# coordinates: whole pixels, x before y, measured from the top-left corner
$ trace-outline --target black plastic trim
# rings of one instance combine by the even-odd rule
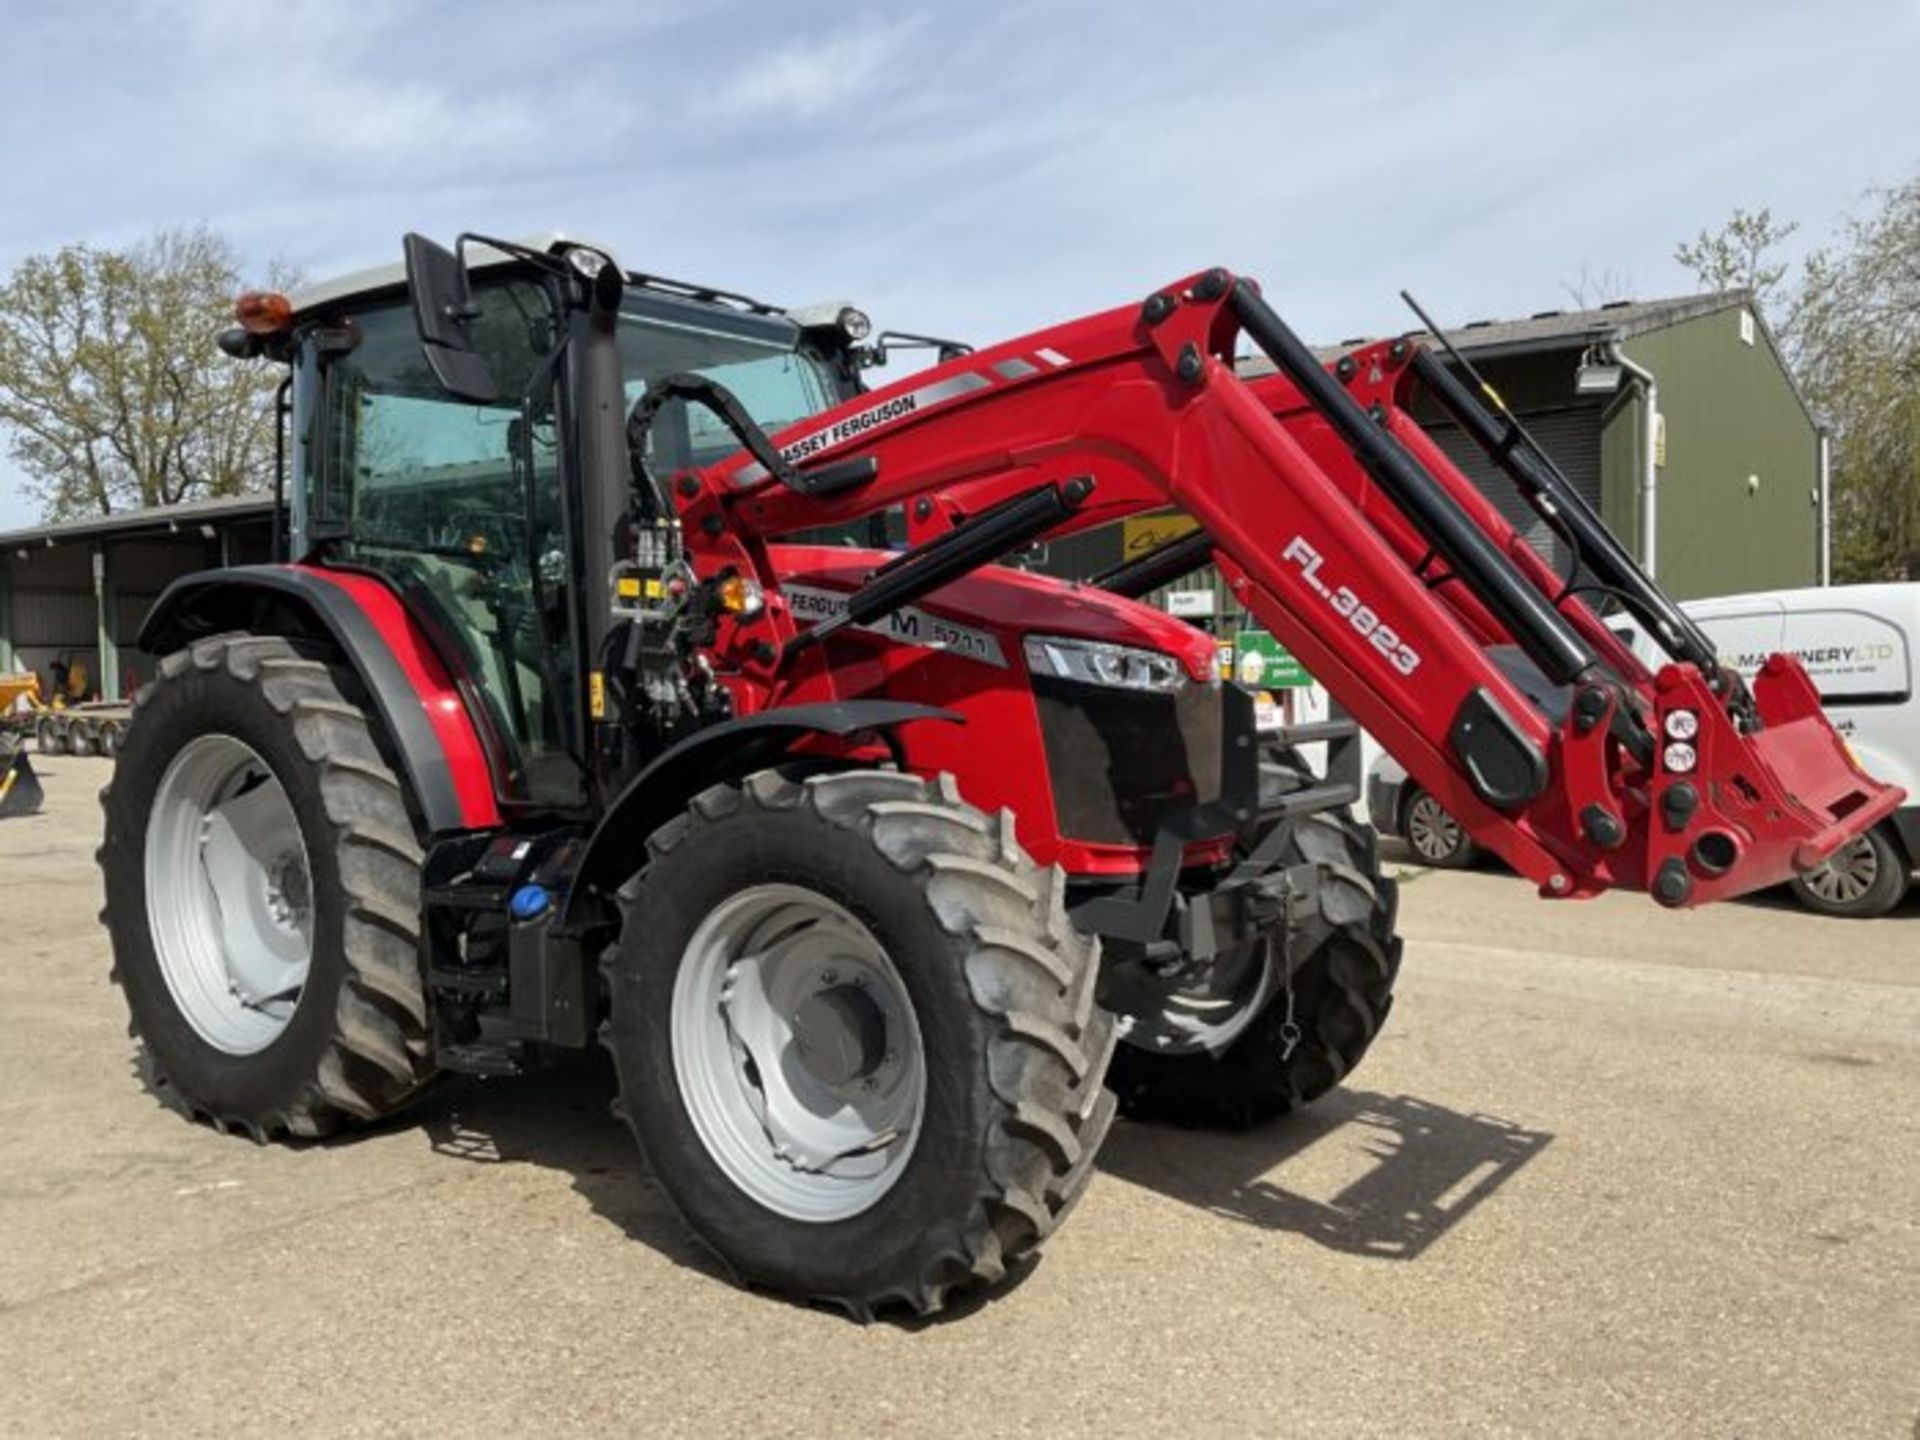
[[[662,752],[619,794],[592,832],[561,908],[557,930],[566,934],[590,918],[584,896],[623,882],[645,863],[647,837],[704,788],[777,763],[797,740],[816,734],[844,737],[862,730],[884,731],[915,721],[964,722],[954,711],[900,701],[857,700],[786,707],[705,727]]]
[[[1462,703],[1450,729],[1450,743],[1477,795],[1497,809],[1514,811],[1535,798],[1546,788],[1549,776],[1547,760],[1485,687],[1477,687]]]

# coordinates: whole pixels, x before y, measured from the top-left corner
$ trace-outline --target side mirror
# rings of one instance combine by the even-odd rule
[[[410,299],[418,333],[428,364],[442,387],[456,397],[479,405],[494,402],[500,393],[486,361],[474,346],[472,330],[478,311],[472,300],[464,264],[454,253],[414,232],[404,238],[405,263]]]

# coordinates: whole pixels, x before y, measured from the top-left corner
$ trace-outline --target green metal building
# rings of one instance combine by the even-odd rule
[[[48,686],[55,662],[84,665],[92,694],[111,701],[130,697],[133,690],[152,677],[154,659],[137,650],[134,641],[145,612],[170,582],[190,571],[262,561],[269,557],[273,501],[263,495],[195,501],[91,519],[52,523],[0,534],[0,673],[21,669],[39,674]]]
[[[1681,599],[1821,583],[1821,441],[1818,427],[1746,291],[1537,315],[1519,322],[1473,324],[1449,335],[1600,511],[1607,523],[1669,592]],[[1559,544],[1479,452],[1433,411],[1420,411],[1441,444],[1542,550],[1561,559]]]

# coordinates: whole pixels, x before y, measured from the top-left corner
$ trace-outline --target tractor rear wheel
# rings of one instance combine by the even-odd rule
[[[1375,833],[1343,808],[1298,817],[1279,863],[1289,867],[1309,863],[1319,872],[1315,906],[1285,933],[1284,955],[1268,957],[1286,968],[1260,985],[1246,985],[1247,1013],[1220,1014],[1206,1042],[1175,1052],[1151,1039],[1167,1034],[1166,1027],[1152,1023],[1127,1027],[1109,1074],[1123,1113],[1134,1119],[1175,1124],[1244,1127],[1312,1102],[1337,1085],[1358,1064],[1388,1017],[1402,946],[1395,932],[1397,883],[1380,872]],[[1310,772],[1292,762],[1262,767],[1263,792],[1283,793],[1315,783]],[[1198,1007],[1169,992],[1164,1005],[1190,1033]]]
[[[1056,1228],[1086,1187],[1115,1105],[1101,1083],[1113,1044],[1112,1019],[1095,1004],[1097,946],[1076,932],[1063,911],[1064,876],[1035,866],[1014,840],[1010,816],[988,816],[962,802],[950,782],[874,770],[798,775],[772,770],[708,790],[650,838],[648,866],[626,887],[624,936],[606,957],[611,1012],[604,1036],[616,1064],[623,1113],[661,1185],[694,1232],[744,1282],[838,1307],[858,1318],[935,1312],[957,1293],[992,1284]]]
[[[218,1126],[264,1139],[274,1134],[321,1135],[350,1120],[375,1121],[402,1107],[432,1076],[428,1014],[418,956],[420,853],[400,783],[374,743],[372,725],[327,665],[283,638],[236,635],[209,639],[167,657],[138,701],[139,724],[128,727],[113,783],[103,792],[105,840],[100,853],[115,970],[161,1097]]]

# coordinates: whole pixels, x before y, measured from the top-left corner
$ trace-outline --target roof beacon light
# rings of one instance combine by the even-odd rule
[[[264,337],[281,333],[292,325],[293,308],[288,296],[277,292],[249,291],[241,294],[235,302],[234,313],[237,322],[248,334]]]

